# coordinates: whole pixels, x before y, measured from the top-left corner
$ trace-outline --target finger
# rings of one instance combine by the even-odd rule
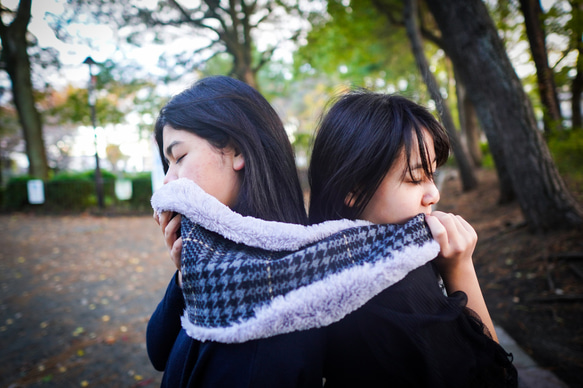
[[[173,212],[165,211],[160,214],[160,226],[163,232],[165,232],[166,228],[167,228],[168,224],[171,220],[174,213]]]
[[[160,216],[158,212],[156,211],[154,211],[153,216],[154,219],[157,224],[160,225]]]
[[[477,233],[473,227],[462,217],[458,215],[459,216],[456,216],[461,225],[468,234],[477,240]]]
[[[175,265],[177,269],[181,270],[181,254],[183,245],[183,241],[181,237],[175,241],[175,242],[172,247],[170,255],[171,255],[171,258]]]
[[[447,230],[438,217],[431,215],[426,215],[426,221],[429,227],[433,237],[435,241],[439,243],[439,244],[443,251],[443,247],[448,245],[448,241]]]
[[[178,231],[180,227],[181,220],[181,216],[178,215],[171,219],[170,219],[164,230],[164,235],[167,247],[170,248],[172,247],[179,236]]]
[[[166,227],[166,232],[172,234],[176,234],[181,224],[181,214],[177,214],[170,219]]]
[[[436,212],[434,216],[439,222],[444,231],[436,240],[440,245],[441,251],[441,255],[444,257],[454,257],[464,253],[469,247],[473,247],[475,244],[475,239],[472,234],[467,231],[462,224],[461,220],[453,214],[440,212]]]
[[[457,215],[450,214],[443,220],[449,235],[450,245],[454,246],[456,250],[465,250],[469,245],[474,245],[477,240],[477,235],[471,225],[460,216]]]
[[[447,230],[450,242],[461,239],[464,240],[470,239],[470,240],[475,238],[475,231],[471,225],[460,216],[449,213],[435,212],[431,214],[437,217]]]

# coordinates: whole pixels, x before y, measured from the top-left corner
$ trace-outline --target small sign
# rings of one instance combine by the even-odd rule
[[[127,200],[131,198],[132,196],[132,184],[131,180],[125,179],[117,179],[115,182],[115,193],[118,199],[121,200]]]
[[[27,182],[28,200],[30,204],[42,204],[45,202],[44,189],[44,184],[42,180],[38,179],[34,179]]]

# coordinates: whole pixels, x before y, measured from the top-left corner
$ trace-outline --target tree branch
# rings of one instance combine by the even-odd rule
[[[571,44],[570,43],[566,49],[562,51],[562,55],[559,59],[552,67],[553,71],[554,71],[559,64],[564,60],[573,49],[571,46]]]
[[[193,51],[192,54],[197,54],[205,50],[209,49],[217,44],[221,43],[220,42],[220,39],[216,40],[213,40],[207,45],[203,47],[201,47]],[[215,55],[213,53],[213,55],[211,57]]]
[[[31,0],[20,0],[16,14],[15,18],[11,24],[16,29],[20,31],[26,31],[29,22],[31,17]]]
[[[2,14],[6,13],[13,14],[14,14],[14,11],[0,4],[0,26],[1,28],[5,28],[6,26],[2,19]]]
[[[180,12],[181,16],[182,14],[183,21],[189,22],[193,22],[194,21],[188,12],[175,0],[169,0],[169,3]]]
[[[383,9],[385,15],[391,24],[401,27],[406,28],[405,23],[403,19],[394,15],[402,15],[402,10],[394,9],[391,7],[383,4],[378,0],[373,0],[373,4],[379,9]],[[430,30],[422,26],[418,26],[421,34],[423,38],[433,43],[440,48],[444,50],[444,45],[442,40],[439,36],[435,34]]]

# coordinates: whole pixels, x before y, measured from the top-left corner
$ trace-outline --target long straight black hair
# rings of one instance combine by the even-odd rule
[[[175,129],[189,131],[206,140],[219,150],[231,145],[243,155],[245,163],[242,173],[240,192],[233,210],[243,215],[269,220],[294,223],[306,224],[307,220],[301,187],[299,181],[292,148],[282,123],[276,112],[260,93],[245,83],[226,76],[213,76],[199,80],[189,88],[172,98],[161,110],[155,125],[155,136],[166,173],[168,169],[164,154],[163,135],[164,126],[168,125]]]
[[[429,159],[424,140],[424,128],[434,140],[437,167],[447,162],[450,147],[447,135],[443,127],[427,109],[401,96],[376,93],[360,89],[349,92],[338,98],[321,120],[316,135],[309,168],[309,179],[311,190],[309,217],[311,223],[343,218],[354,219],[359,218],[386,175],[404,149],[410,175],[412,170],[409,162],[412,148],[416,137],[424,173],[429,177],[433,176],[432,163]],[[345,201],[349,194],[354,202],[353,206],[347,206]]]

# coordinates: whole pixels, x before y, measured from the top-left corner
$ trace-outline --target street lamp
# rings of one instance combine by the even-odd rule
[[[90,78],[88,90],[88,101],[91,112],[91,119],[94,132],[95,158],[95,179],[97,195],[98,205],[100,209],[104,209],[103,182],[100,167],[98,152],[96,122],[96,77],[93,73],[93,65],[97,64],[91,57],[87,57],[83,63],[88,65]]]

